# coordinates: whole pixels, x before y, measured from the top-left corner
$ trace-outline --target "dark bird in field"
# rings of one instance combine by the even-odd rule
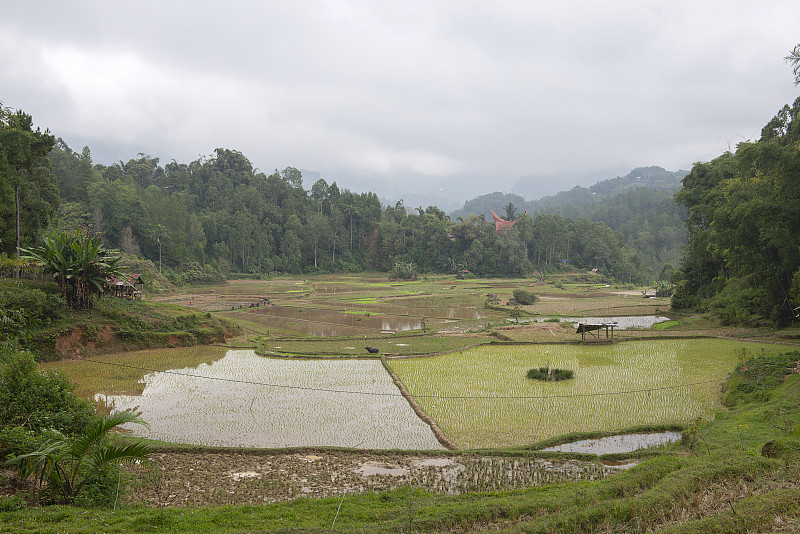
[[[370,347],[368,346],[364,348],[371,354],[375,354],[379,353],[379,349],[375,347]]]

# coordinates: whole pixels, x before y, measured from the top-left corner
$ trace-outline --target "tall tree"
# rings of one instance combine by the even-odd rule
[[[0,183],[4,183],[13,189],[14,205],[15,250],[18,260],[20,253],[22,220],[21,215],[22,203],[28,204],[32,208],[28,217],[43,216],[45,220],[44,225],[31,225],[29,234],[37,233],[53,215],[58,204],[57,183],[46,159],[46,155],[53,147],[55,139],[48,131],[42,132],[39,127],[34,130],[31,116],[19,110],[15,111],[5,108],[0,103]],[[31,239],[36,235],[29,235]],[[15,277],[19,274],[16,270]]]
[[[683,188],[675,198],[688,209],[689,246],[680,270],[676,275],[677,283],[672,302],[674,307],[698,307],[715,312],[727,323],[757,323],[766,320],[776,324],[786,324],[794,318],[792,299],[792,282],[800,267],[800,203],[797,192],[800,182],[800,154],[797,147],[800,142],[800,97],[790,106],[786,106],[764,127],[760,141],[740,143],[735,154],[727,153],[708,163],[698,163],[684,179]]]

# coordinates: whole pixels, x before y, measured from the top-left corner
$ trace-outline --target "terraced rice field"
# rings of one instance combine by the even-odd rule
[[[150,428],[131,426],[130,431],[139,436],[171,442],[202,445],[274,448],[296,446],[333,446],[372,449],[443,449],[429,427],[416,416],[378,360],[278,360],[259,357],[252,350],[230,351],[220,360],[195,367],[148,374],[144,378],[145,385],[140,395],[98,395],[98,400],[104,401],[118,410],[131,409],[139,410]]]
[[[391,366],[424,410],[433,418],[448,437],[464,448],[495,447],[522,445],[573,432],[611,430],[647,424],[687,422],[699,417],[709,417],[722,408],[719,402],[720,386],[742,355],[742,351],[775,353],[785,351],[787,347],[711,339],[697,340],[659,340],[592,346],[557,345],[483,346],[462,352],[429,358],[391,361]],[[527,369],[546,365],[576,371],[574,380],[548,383],[526,379]]]

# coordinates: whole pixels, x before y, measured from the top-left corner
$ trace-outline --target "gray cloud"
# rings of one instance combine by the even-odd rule
[[[0,101],[23,109],[74,147],[89,145],[98,161],[108,163],[144,152],[167,160],[190,161],[219,147],[241,150],[262,170],[291,166],[313,170],[345,187],[371,189],[385,196],[435,192],[458,201],[483,192],[510,189],[521,176],[543,177],[542,189],[558,189],[609,177],[601,172],[657,164],[673,170],[713,157],[742,139],[757,137],[763,124],[798,94],[783,58],[799,39],[800,9],[793,0],[758,3],[738,1],[569,1],[560,3],[451,1],[378,2],[347,0],[280,2],[231,1],[222,4],[199,2],[17,2],[5,8],[0,24]]]

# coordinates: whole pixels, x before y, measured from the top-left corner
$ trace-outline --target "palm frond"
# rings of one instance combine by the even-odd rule
[[[86,432],[75,441],[70,448],[70,453],[76,457],[84,457],[90,449],[99,442],[114,428],[121,425],[129,423],[139,424],[148,427],[147,423],[141,419],[138,415],[130,411],[122,411],[112,413],[89,427]]]
[[[789,55],[783,58],[793,66],[793,73],[795,77],[795,85],[800,85],[800,44],[797,44],[790,53]]]
[[[150,447],[143,443],[131,443],[121,446],[116,446],[110,445],[99,449],[92,455],[91,462],[94,467],[99,468],[111,463],[131,463],[136,462],[149,463]]]

